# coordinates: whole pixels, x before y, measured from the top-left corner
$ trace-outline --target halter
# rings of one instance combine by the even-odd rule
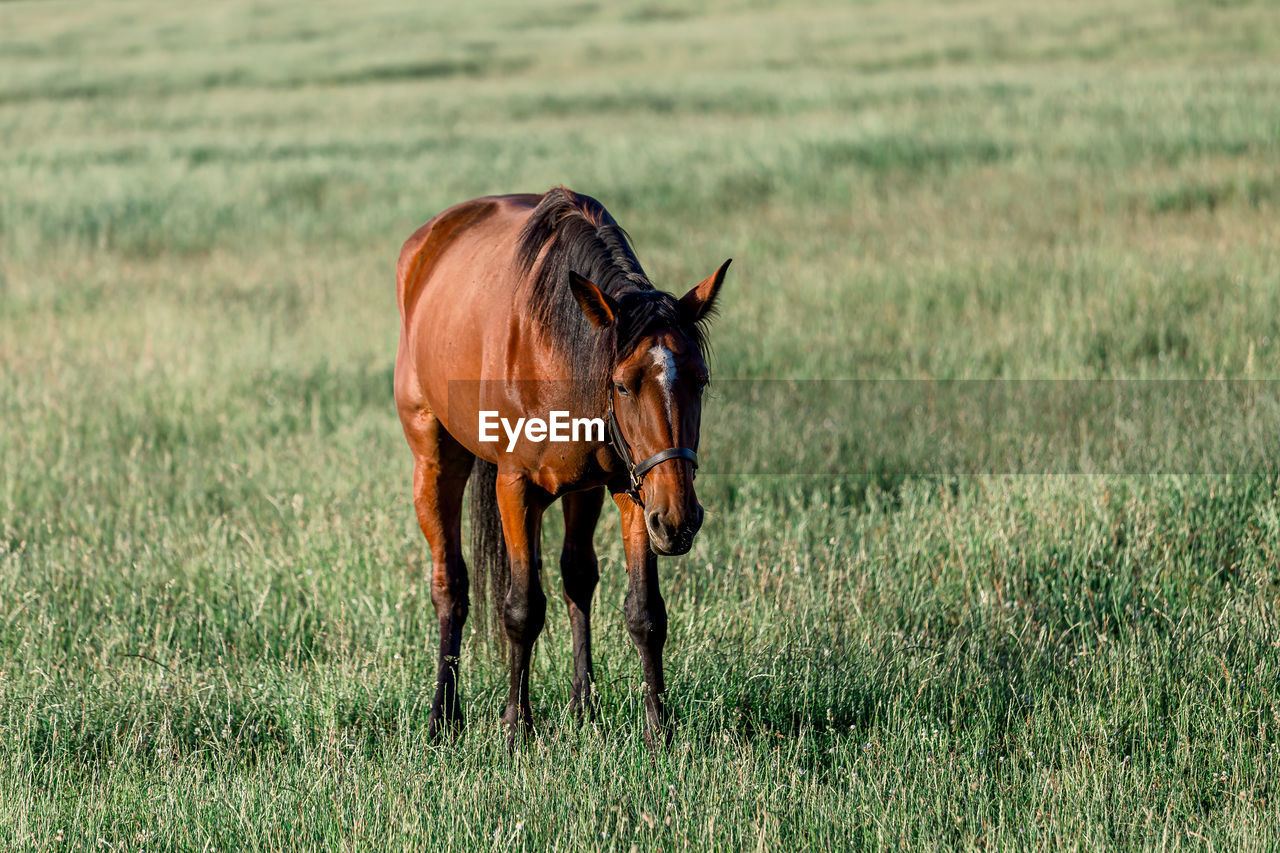
[[[630,486],[625,492],[638,505],[643,508],[644,504],[640,492],[644,475],[659,464],[671,459],[686,459],[691,462],[696,475],[698,464],[697,454],[694,450],[684,447],[674,447],[659,451],[636,464],[633,460],[629,447],[623,435],[614,410],[612,393],[608,393],[608,408],[609,443],[613,450],[624,462],[628,470]]]

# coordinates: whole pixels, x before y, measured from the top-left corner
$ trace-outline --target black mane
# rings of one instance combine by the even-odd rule
[[[575,398],[592,412],[604,409],[609,380],[616,365],[636,348],[643,338],[659,330],[674,329],[683,332],[700,351],[705,351],[705,341],[700,327],[683,316],[677,298],[652,286],[631,249],[625,232],[598,201],[557,186],[544,195],[521,231],[516,250],[516,265],[523,278],[528,309],[550,344],[569,360]],[[568,280],[570,270],[588,279],[620,303],[618,322],[608,329],[598,330],[587,319],[571,291]]]

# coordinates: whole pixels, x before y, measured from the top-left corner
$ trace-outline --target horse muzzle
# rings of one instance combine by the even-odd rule
[[[701,504],[695,504],[695,511],[684,519],[674,523],[669,515],[656,510],[648,511],[645,516],[646,527],[648,531],[651,549],[660,556],[676,556],[685,554],[691,549],[695,536],[702,526],[704,512]]]

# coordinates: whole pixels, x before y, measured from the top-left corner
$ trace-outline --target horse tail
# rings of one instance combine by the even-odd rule
[[[502,616],[510,580],[510,563],[496,495],[497,465],[476,457],[470,480],[470,502],[473,574],[479,614],[494,636],[495,646],[499,651],[505,651],[506,641],[505,625]]]

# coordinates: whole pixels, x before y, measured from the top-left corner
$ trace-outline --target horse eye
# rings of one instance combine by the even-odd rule
[[[630,393],[622,383],[615,383],[615,389],[620,396],[625,397],[631,397]]]

